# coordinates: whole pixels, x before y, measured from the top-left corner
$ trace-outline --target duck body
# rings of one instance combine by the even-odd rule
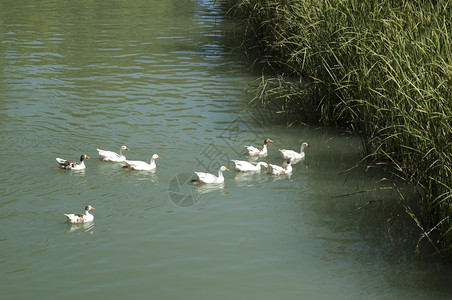
[[[125,145],[120,148],[120,152],[119,154],[115,152],[111,151],[104,150],[98,149],[97,150],[99,154],[100,160],[105,161],[118,162],[122,162],[126,161],[126,157],[122,154],[123,149],[124,150],[128,151],[130,149]]]
[[[156,154],[154,154],[151,158],[150,163],[147,163],[143,161],[139,161],[125,160],[125,163],[128,165],[124,167],[127,168],[128,168],[132,170],[136,170],[147,171],[156,169],[156,166],[155,159],[160,159],[160,156]]]
[[[89,159],[89,156],[88,156],[84,154],[80,157],[80,162],[78,163],[74,161],[64,159],[60,158],[56,158],[57,162],[59,163],[59,167],[60,169],[73,170],[84,170],[86,167],[84,161],[85,159]]]
[[[246,151],[249,157],[257,156],[263,157],[267,156],[268,151],[267,148],[267,143],[270,142],[274,142],[270,139],[268,138],[264,140],[264,143],[263,148],[261,148],[253,146],[245,146]]]
[[[291,161],[290,158],[287,162],[287,163],[286,167],[279,166],[277,165],[270,164],[270,165],[272,169],[271,174],[274,175],[278,175],[291,174],[293,170],[291,165],[290,163]]]
[[[281,149],[279,150],[282,155],[285,159],[289,159],[293,161],[302,159],[305,157],[304,148],[306,147],[310,147],[309,143],[303,142],[300,149],[300,152],[295,152],[297,151],[291,150]]]
[[[229,171],[229,169],[222,165],[218,172],[218,176],[213,175],[213,174],[201,172],[195,172],[195,173],[199,179],[200,180],[195,182],[200,183],[222,183],[224,182],[223,171]]]
[[[236,160],[232,160],[232,162],[234,162],[236,170],[238,171],[247,172],[260,171],[262,166],[264,166],[267,170],[268,168],[268,164],[264,162],[259,162],[256,164],[255,165],[251,163],[246,161]]]
[[[64,214],[67,218],[67,220],[69,223],[76,224],[84,223],[93,221],[94,220],[94,216],[88,212],[91,210],[94,210],[95,208],[89,205],[88,204],[85,208],[85,210],[84,214]]]

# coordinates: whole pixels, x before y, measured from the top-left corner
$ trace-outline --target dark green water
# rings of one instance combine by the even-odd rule
[[[361,175],[339,175],[360,157],[361,142],[358,138],[333,130],[305,127],[286,128],[264,120],[261,114],[243,110],[250,97],[247,91],[256,79],[238,58],[228,52],[226,33],[231,27],[210,1],[96,1],[0,1],[0,147],[2,159],[0,178],[0,298],[5,299],[122,299],[129,296],[140,299],[427,299],[447,299],[451,293],[448,267],[431,261],[412,260],[414,249],[398,241],[386,224],[386,219],[398,213],[391,203],[394,193],[387,191],[337,198],[341,195],[379,186],[374,178],[364,180]],[[183,186],[177,192],[182,195],[191,193],[194,205],[176,206],[174,178],[184,178],[195,171],[216,171],[217,167],[241,156],[245,144],[261,145],[266,136],[273,139],[266,162],[281,164],[277,148],[297,149],[304,140],[311,144],[305,160],[295,165],[292,177],[274,178],[265,173],[249,175],[226,172],[224,185],[215,188]],[[131,149],[126,154],[129,159],[148,161],[153,153],[161,155],[156,172],[127,172],[118,164],[98,161],[96,148],[118,151],[123,143]],[[80,212],[88,202],[96,208],[94,222],[84,226],[67,226],[63,213]],[[90,155],[85,172],[57,171],[56,156],[75,160],[83,153]],[[355,211],[368,201],[383,203]]]

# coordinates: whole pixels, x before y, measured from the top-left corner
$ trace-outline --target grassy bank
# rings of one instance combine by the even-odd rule
[[[426,235],[445,257],[452,259],[452,226],[450,218],[452,211],[452,46],[452,4],[445,0],[431,1],[351,0],[347,1],[319,0],[224,0],[229,15],[234,17],[238,25],[238,35],[242,40],[244,52],[251,60],[264,69],[264,74],[272,73],[276,76],[268,80],[264,77],[256,98],[265,105],[274,104],[287,112],[291,122],[319,121],[326,125],[345,125],[362,133],[366,140],[369,158],[373,163],[390,165],[395,175],[419,187],[422,198],[420,215],[415,216]],[[308,113],[314,107],[316,114]],[[309,120],[313,116],[319,120]]]

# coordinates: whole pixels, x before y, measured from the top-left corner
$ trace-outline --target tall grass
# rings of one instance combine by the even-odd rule
[[[452,4],[446,0],[429,1],[357,0],[225,0],[225,7],[231,8],[229,14],[240,20],[240,34],[246,54],[266,71],[279,75],[278,79],[263,80],[256,98],[265,104],[274,103],[287,111],[291,118],[303,122],[307,120],[306,107],[314,107],[318,114],[318,120],[326,125],[345,125],[362,133],[366,140],[368,155],[374,162],[391,165],[395,175],[421,188],[422,211],[419,224],[430,240],[440,242],[442,254],[448,259],[452,259],[452,145]],[[433,234],[440,237],[433,239]]]

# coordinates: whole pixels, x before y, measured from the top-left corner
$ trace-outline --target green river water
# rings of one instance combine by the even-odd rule
[[[360,159],[362,144],[359,138],[337,130],[308,126],[286,128],[261,111],[244,109],[251,96],[248,92],[259,76],[248,71],[244,62],[230,51],[232,26],[213,2],[192,0],[90,1],[0,1],[0,147],[2,160],[0,178],[0,299],[7,299],[239,299],[448,299],[451,293],[450,267],[431,259],[421,259],[414,257],[415,243],[404,243],[402,235],[390,226],[392,217],[399,215],[395,192],[388,190],[338,197],[364,189],[380,187],[377,176],[363,177],[361,172],[340,174]],[[298,150],[302,141],[310,142],[305,160],[295,165],[292,176],[274,177],[264,172],[252,174],[226,172],[224,185],[194,187],[189,180],[195,170],[215,172],[222,163],[231,168],[230,159],[244,159],[243,150],[246,144],[262,146],[264,138],[272,138],[266,162],[281,164],[278,148]],[[155,152],[161,157],[154,172],[125,171],[120,163],[100,162],[96,148],[118,151],[121,145],[128,145],[127,159],[148,161]],[[86,204],[94,206],[94,222],[78,226],[66,224],[63,213],[81,212]],[[76,160],[83,152],[90,156],[84,171],[57,170],[56,156]],[[414,222],[407,218],[398,228],[414,228]]]

